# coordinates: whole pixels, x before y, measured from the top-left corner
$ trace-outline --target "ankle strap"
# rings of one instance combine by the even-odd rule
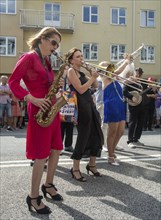
[[[78,170],[71,170],[74,172],[80,172],[79,168]]]
[[[30,200],[37,200],[37,205],[39,206],[41,202],[41,201],[43,198],[43,196],[39,196],[35,198],[31,198],[29,195]]]
[[[86,165],[89,166],[91,168],[95,168],[96,166],[97,165],[92,166],[89,164]]]
[[[54,188],[56,192],[57,190],[57,189],[53,183],[48,183],[49,186],[45,186],[44,184],[45,188]]]
[[[108,159],[116,159],[113,157],[108,157]]]

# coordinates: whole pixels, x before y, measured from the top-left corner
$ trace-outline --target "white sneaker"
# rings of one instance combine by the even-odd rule
[[[105,147],[104,145],[102,149],[104,152],[108,152],[108,150],[107,146]]]
[[[116,146],[116,150],[118,150],[122,151],[124,148],[122,146],[118,145]]]
[[[139,141],[136,142],[136,143],[141,146],[144,146],[144,143],[142,143]]]
[[[132,142],[134,143],[130,143],[129,142],[128,147],[132,148],[136,148],[137,146],[136,142]]]

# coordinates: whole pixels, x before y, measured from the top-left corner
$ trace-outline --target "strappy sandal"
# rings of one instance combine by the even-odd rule
[[[120,164],[116,161],[114,157],[108,157],[108,162],[110,165],[119,166]]]
[[[35,208],[31,202],[32,200],[36,200],[38,206],[40,206],[41,202],[41,200],[44,198],[41,196],[39,196],[35,198],[32,198],[28,195],[26,199],[26,202],[28,206],[29,211],[32,211],[32,206],[38,214],[50,214],[52,212],[49,207],[45,205],[44,208],[38,209]]]
[[[73,170],[73,169],[72,167],[70,171],[72,175],[72,179],[73,178],[78,181],[82,182],[86,182],[87,181],[82,175],[80,171],[81,170]],[[81,177],[79,178],[75,178],[77,177],[73,174],[76,172],[80,172],[79,173]]]
[[[41,187],[41,189],[43,193],[45,198],[47,197],[46,194],[49,194],[52,199],[52,200],[57,201],[62,201],[63,199],[63,197],[59,194],[58,193],[54,195],[51,195],[49,192],[48,193],[46,189],[49,188],[54,188],[56,192],[57,190],[57,188],[55,187],[56,186],[51,183],[47,183],[49,184],[49,186],[45,186],[44,183]]]
[[[91,168],[95,168],[97,166],[91,166],[88,164],[87,163],[86,170],[87,170],[87,174],[89,174],[89,170],[94,176],[101,177],[103,176],[100,174],[100,172],[96,171],[95,173],[92,169],[91,171]]]

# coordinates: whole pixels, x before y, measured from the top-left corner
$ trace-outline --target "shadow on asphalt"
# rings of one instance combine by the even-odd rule
[[[82,219],[87,220],[93,220],[93,218],[91,218],[87,215],[81,212],[80,212],[77,210],[71,207],[66,205],[67,204],[60,203],[62,204],[55,204],[57,205],[59,209],[61,209],[65,212],[72,217],[73,216],[79,216],[77,218],[75,217],[74,219],[80,219],[79,217],[80,215],[82,220],[84,220]]]
[[[96,177],[83,174],[87,179],[87,182],[84,183],[77,181],[71,177],[71,179],[69,180],[69,176],[70,174],[69,170],[59,165],[57,170],[57,174],[59,177],[71,182],[75,185],[80,185],[83,189],[80,191],[67,191],[66,194],[75,197],[95,197],[105,204],[112,207],[117,210],[123,212],[127,213],[127,214],[143,220],[160,219],[160,202],[153,197],[137,189],[137,182],[141,179],[145,179],[156,182],[156,183],[160,183],[160,171],[152,171],[145,168],[139,166],[135,166],[128,163],[121,163],[121,166],[117,167],[117,170],[115,166],[108,165],[106,161],[105,163],[98,163],[98,169],[110,170],[109,171],[131,177],[134,179],[134,185],[136,188],[134,188],[130,182],[128,185],[128,179],[125,184],[123,181],[119,181],[112,177],[107,175],[103,175],[103,177]],[[59,208],[63,210],[68,212],[68,214],[72,215],[72,213],[76,211],[69,207],[63,204],[59,204]],[[106,197],[104,196],[112,197],[115,201],[115,199],[121,203],[116,203],[112,201],[106,200],[100,197]],[[89,217],[85,216],[81,219],[90,219]],[[81,215],[85,215],[82,212]]]

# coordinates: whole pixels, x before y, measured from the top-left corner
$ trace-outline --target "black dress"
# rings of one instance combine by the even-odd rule
[[[76,160],[80,160],[85,153],[86,155],[88,151],[88,156],[100,156],[103,143],[103,134],[101,129],[100,118],[98,111],[97,111],[91,94],[89,88],[85,93],[81,94],[80,94],[76,91],[77,92],[78,112],[78,123],[77,127],[78,133],[76,143],[73,154],[72,154],[71,158]],[[84,73],[80,72],[79,71],[80,76],[79,80],[80,80],[82,85],[86,83],[88,81],[87,80]],[[75,90],[73,86],[71,84],[70,86],[71,90]]]

